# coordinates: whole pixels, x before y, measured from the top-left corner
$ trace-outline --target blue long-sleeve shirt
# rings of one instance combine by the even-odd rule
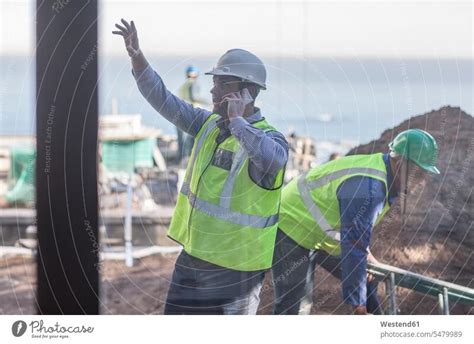
[[[249,158],[249,175],[257,184],[266,188],[273,188],[274,182],[279,170],[285,167],[288,157],[288,144],[283,134],[276,131],[266,132],[251,125],[263,118],[260,109],[256,108],[256,112],[247,118],[235,118],[227,125],[222,117],[218,122],[220,133],[216,140],[221,142],[230,135],[234,135],[246,151]],[[194,137],[198,134],[199,130],[212,113],[207,110],[193,106],[168,91],[161,78],[149,65],[145,70],[137,71],[132,71],[140,91],[145,98],[162,116],[182,130]]]
[[[357,176],[348,179],[339,186],[337,193],[340,208],[341,218],[341,256],[343,297],[345,302],[355,306],[360,305],[366,305],[367,265],[367,257],[371,234],[374,223],[384,207],[386,200],[386,193],[385,184],[379,180],[373,178],[362,176]],[[388,153],[383,156],[387,169],[387,185],[389,188],[389,194],[388,201],[391,205],[397,195],[391,186],[393,182]]]

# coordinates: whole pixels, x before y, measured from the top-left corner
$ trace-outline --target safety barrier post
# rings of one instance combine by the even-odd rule
[[[389,278],[385,280],[386,288],[386,294],[389,301],[388,307],[388,311],[389,315],[396,315],[397,313],[396,297],[395,292],[395,275],[392,271],[389,275]]]
[[[450,314],[449,309],[449,303],[448,292],[448,288],[444,287],[443,290],[443,302],[444,308],[443,313],[444,315],[448,315]]]

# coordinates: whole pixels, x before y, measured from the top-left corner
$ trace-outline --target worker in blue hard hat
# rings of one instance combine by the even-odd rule
[[[198,82],[199,70],[195,65],[190,65],[185,69],[186,80],[179,89],[179,94],[180,98],[191,104],[195,107],[205,107],[210,103],[200,95],[200,88]],[[194,142],[194,138],[177,127],[178,155],[177,159],[181,165],[185,165],[191,153]]]

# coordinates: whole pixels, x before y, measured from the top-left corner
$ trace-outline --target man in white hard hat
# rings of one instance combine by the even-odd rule
[[[281,189],[288,155],[288,145],[283,135],[269,124],[254,103],[260,91],[266,88],[266,70],[261,60],[250,52],[240,49],[232,49],[225,53],[208,75],[213,75],[214,86],[211,91],[214,107],[212,112],[195,107],[170,93],[159,76],[149,65],[139,47],[135,25],[122,19],[122,23],[114,33],[123,36],[127,50],[132,60],[133,72],[140,90],[149,103],[165,118],[195,138],[195,142],[170,226],[168,235],[184,247],[176,263],[165,307],[165,314],[255,314],[259,303],[259,295],[265,272],[271,267],[278,221]]]

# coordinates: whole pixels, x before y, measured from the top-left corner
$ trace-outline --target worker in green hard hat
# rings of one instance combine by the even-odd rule
[[[280,214],[272,271],[275,294],[274,314],[309,314],[313,304],[314,274],[316,265],[320,265],[342,281],[343,298],[345,303],[352,305],[355,314],[381,314],[381,309],[377,294],[377,283],[372,276],[367,276],[367,261],[376,262],[369,249],[370,240],[373,227],[384,217],[399,194],[417,183],[429,173],[440,174],[436,164],[438,156],[438,147],[434,138],[427,132],[417,129],[402,131],[389,145],[390,152],[386,154],[381,153],[349,156],[334,160],[312,169],[305,174],[292,180],[282,191]]]
[[[434,138],[428,132],[418,129],[409,129],[399,134],[389,145],[391,157],[405,156],[406,161],[410,161],[422,169],[435,174],[440,174],[440,172],[436,166],[436,164],[438,157],[438,147]]]
[[[390,151],[390,155],[397,169],[400,173],[397,174],[396,182],[399,188],[406,193],[411,180],[415,184],[424,177],[425,172],[429,172],[435,174],[441,173],[436,166],[438,155],[438,147],[434,138],[428,133],[419,129],[409,129],[399,134],[389,145]]]

